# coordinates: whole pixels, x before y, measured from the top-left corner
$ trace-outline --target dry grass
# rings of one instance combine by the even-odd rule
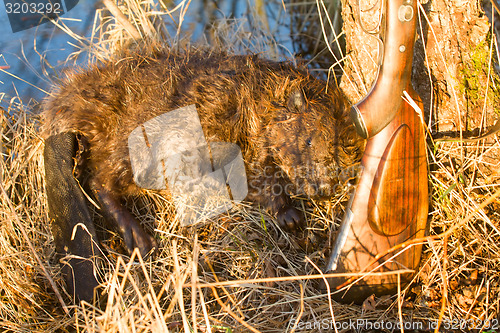
[[[273,219],[254,206],[242,205],[202,226],[183,228],[172,222],[173,206],[169,201],[152,193],[130,201],[130,208],[144,224],[154,228],[161,250],[156,259],[145,262],[134,254],[131,259],[113,252],[116,236],[104,244],[110,253],[101,273],[106,280],[100,308],[89,304],[72,305],[65,292],[50,233],[43,179],[42,141],[37,133],[38,118],[17,99],[9,100],[1,99],[1,131],[2,147],[0,197],[0,329],[7,332],[66,332],[75,330],[85,332],[257,332],[330,331],[325,324],[333,322],[338,324],[365,319],[375,323],[423,323],[425,329],[440,318],[450,325],[452,320],[471,320],[472,324],[498,319],[500,296],[500,215],[498,159],[500,143],[497,137],[476,143],[435,143],[428,151],[433,168],[429,177],[432,185],[431,236],[421,242],[426,245],[421,267],[413,284],[395,296],[369,300],[362,306],[344,305],[329,301],[327,294],[318,289],[319,280],[303,277],[319,273],[318,267],[323,267],[329,251],[328,235],[338,227],[346,197],[341,192],[329,203],[310,203],[302,201],[309,227],[302,236],[291,236],[280,230]],[[154,2],[127,0],[120,8],[139,34],[153,42],[180,43],[176,36],[169,36],[166,27],[182,23],[186,2],[174,13]],[[104,58],[130,43],[130,34],[102,12],[97,12],[93,40],[89,44],[76,35],[94,62]],[[262,41],[248,41],[246,32],[220,24],[219,42],[239,52],[255,51],[255,45],[263,45]],[[235,281],[222,286],[217,281]],[[272,44],[266,49],[276,51]],[[293,326],[299,318],[302,324]]]

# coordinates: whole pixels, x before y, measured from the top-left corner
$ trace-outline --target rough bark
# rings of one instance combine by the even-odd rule
[[[432,131],[469,131],[485,125],[491,125],[496,117],[494,109],[498,104],[494,83],[498,80],[493,67],[491,68],[488,92],[486,94],[486,82],[488,82],[488,64],[490,53],[490,24],[478,1],[453,0],[455,1],[434,0],[421,5],[425,12],[420,11],[420,18],[414,63],[413,84],[425,102],[426,116],[432,118]],[[362,31],[359,23],[356,0],[345,0],[343,5],[344,30],[347,37],[347,51],[349,58],[345,66],[347,75],[343,79],[342,86],[353,102],[357,101],[369,90],[376,75],[378,54],[378,44],[375,38]],[[360,1],[363,10],[376,6],[372,12],[361,12],[361,20],[367,28],[377,27],[380,3],[370,0],[371,2]],[[488,94],[488,100],[484,108],[484,96]]]
[[[492,42],[491,25],[481,6],[480,1],[452,0],[432,0],[419,4],[419,20],[414,58],[412,83],[424,102],[425,119],[434,138],[445,134],[455,136],[466,135],[477,135],[483,133],[487,127],[493,125],[498,117],[499,96],[500,82],[494,66],[496,54],[489,51],[496,46]],[[369,90],[377,74],[378,46],[377,39],[365,32],[360,25],[356,0],[344,0],[342,13],[346,38],[346,50],[348,57],[344,67],[346,72],[342,79],[341,86],[353,103],[358,102]],[[359,0],[361,8],[361,21],[367,30],[378,27],[381,1],[371,0]],[[498,158],[500,154],[497,149],[491,149],[484,158],[492,164],[491,171],[499,166]],[[485,6],[491,6],[490,2],[485,0]]]

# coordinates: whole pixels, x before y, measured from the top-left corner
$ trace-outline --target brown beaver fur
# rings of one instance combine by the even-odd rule
[[[275,62],[263,59],[256,55],[232,55],[212,50],[189,50],[178,52],[167,49],[129,52],[114,60],[82,70],[71,72],[43,103],[43,137],[48,138],[67,133],[77,134],[80,145],[85,143],[88,155],[86,159],[94,191],[106,211],[116,219],[128,247],[139,247],[144,254],[154,244],[140,230],[119,204],[119,197],[137,194],[141,189],[134,184],[126,140],[133,129],[150,119],[171,110],[192,104],[196,106],[207,141],[219,141],[237,143],[241,149],[247,170],[249,194],[246,199],[258,203],[276,214],[281,225],[292,227],[299,223],[302,217],[293,206],[289,195],[329,196],[338,182],[337,171],[359,161],[364,143],[356,134],[348,115],[347,101],[336,86],[314,78],[303,68],[297,68],[286,62]],[[56,224],[68,224],[56,216],[52,214]],[[59,251],[66,245],[63,238]],[[127,220],[124,227],[121,220]]]

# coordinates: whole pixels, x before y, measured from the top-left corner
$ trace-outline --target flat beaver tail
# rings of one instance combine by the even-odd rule
[[[75,133],[66,132],[48,137],[45,142],[44,154],[47,196],[49,209],[49,216],[52,221],[51,226],[57,253],[60,259],[67,255],[73,256],[61,262],[62,272],[70,293],[74,297],[81,300],[92,301],[95,287],[99,285],[95,272],[95,266],[98,260],[100,253],[96,244],[97,240],[94,224],[91,218],[82,190],[73,175],[74,161],[77,151],[77,139]]]

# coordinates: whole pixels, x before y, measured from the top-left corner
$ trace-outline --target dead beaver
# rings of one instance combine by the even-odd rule
[[[241,148],[248,178],[248,200],[256,202],[276,214],[279,223],[288,228],[301,223],[302,216],[292,205],[290,194],[304,194],[313,197],[329,195],[337,183],[336,170],[351,165],[360,159],[362,145],[347,115],[347,101],[337,87],[314,78],[304,69],[298,69],[287,62],[274,62],[260,58],[256,55],[229,55],[223,52],[204,50],[173,51],[168,48],[144,51],[130,51],[119,58],[87,69],[70,73],[43,103],[43,123],[42,132],[45,139],[44,153],[49,210],[57,252],[61,255],[72,255],[63,266],[63,274],[70,290],[80,299],[90,300],[97,281],[93,273],[91,257],[99,256],[94,226],[89,213],[86,200],[75,177],[85,167],[90,175],[89,184],[106,216],[117,226],[129,250],[138,247],[143,255],[152,249],[154,243],[152,237],[145,233],[133,217],[120,203],[121,197],[138,193],[141,189],[134,183],[127,144],[127,139],[131,131],[150,119],[169,111],[192,104],[196,106],[204,134],[208,141],[234,142]]]

